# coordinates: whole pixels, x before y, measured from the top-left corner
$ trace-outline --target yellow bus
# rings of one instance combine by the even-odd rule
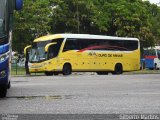
[[[117,37],[97,35],[81,34],[57,34],[53,35],[49,35],[38,38],[33,41],[32,45],[28,46],[24,49],[24,53],[26,53],[26,51],[29,51],[29,71],[32,73],[39,72],[43,72],[47,75],[58,75],[59,73],[63,73],[63,75],[68,75],[72,73],[73,72],[98,72],[96,73],[100,75],[103,74],[107,74],[110,72],[114,74],[121,74],[125,71],[132,71],[139,70],[140,68],[140,43],[138,39],[137,38],[133,38]]]

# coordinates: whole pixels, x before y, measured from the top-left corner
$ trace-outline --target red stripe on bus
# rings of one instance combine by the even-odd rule
[[[101,48],[105,48],[111,49],[115,49],[119,48],[117,49],[130,50],[124,47],[116,46],[111,46],[101,45],[99,46],[93,46],[82,49],[77,52],[83,52],[87,50],[91,50]]]
[[[106,46],[90,46],[92,47],[88,47],[80,50],[77,52],[83,52],[87,50],[91,50],[101,48],[106,48]]]
[[[157,56],[146,56],[144,57],[150,59],[159,58]]]

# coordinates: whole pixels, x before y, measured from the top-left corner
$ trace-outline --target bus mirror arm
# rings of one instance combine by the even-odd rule
[[[24,50],[24,55],[26,56],[28,49],[29,49],[33,46],[29,45],[25,47]]]
[[[45,52],[48,52],[49,47],[58,43],[54,42],[54,43],[50,43],[46,45],[44,49],[45,49]]]

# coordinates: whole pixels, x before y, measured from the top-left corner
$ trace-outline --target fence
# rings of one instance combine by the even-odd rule
[[[11,75],[26,75],[25,66],[25,59],[24,55],[18,55],[20,54],[12,56],[12,60],[11,71]],[[44,75],[44,73],[33,73],[30,75]]]
[[[16,55],[18,56],[13,56],[12,59],[11,72],[12,75],[25,75],[25,59],[23,55]]]

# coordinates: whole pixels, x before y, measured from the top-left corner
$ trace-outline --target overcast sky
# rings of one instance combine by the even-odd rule
[[[152,3],[159,3],[160,1],[160,0],[148,0]]]

